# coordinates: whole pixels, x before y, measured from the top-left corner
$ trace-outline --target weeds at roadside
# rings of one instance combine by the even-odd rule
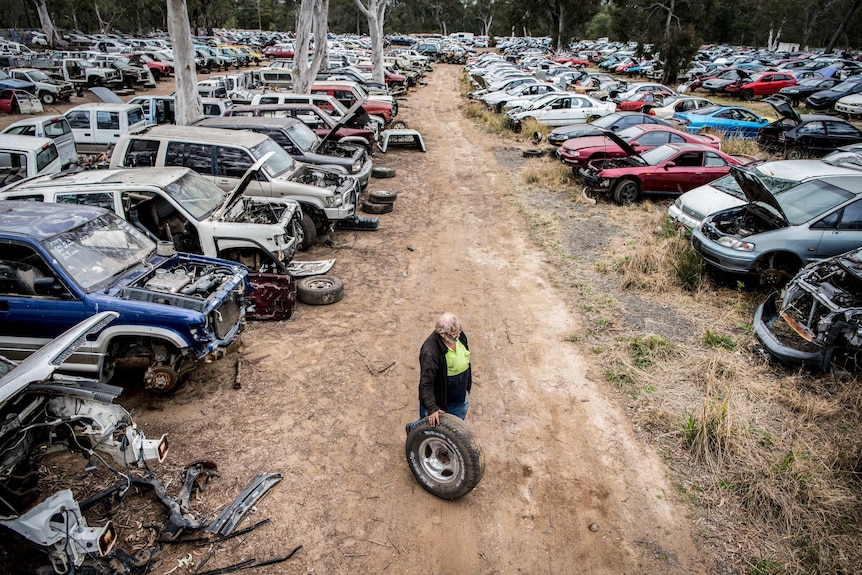
[[[724,349],[730,351],[736,351],[736,344],[732,337],[718,334],[708,329],[707,329],[704,338],[704,342],[707,346],[718,349]]]

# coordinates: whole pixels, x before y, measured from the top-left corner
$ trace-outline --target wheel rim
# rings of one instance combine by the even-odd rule
[[[443,484],[454,482],[460,476],[461,466],[459,459],[450,448],[448,443],[438,438],[428,438],[423,440],[418,449],[419,461],[423,471],[436,482]]]
[[[621,187],[620,194],[620,199],[623,203],[627,203],[632,202],[636,199],[637,195],[637,186],[632,182],[627,182]]]
[[[43,103],[51,105],[54,101],[54,98],[52,94],[48,93],[47,93],[42,96],[42,99]]]
[[[304,284],[306,288],[313,290],[325,290],[334,287],[334,282],[326,278],[317,277],[307,280]]]

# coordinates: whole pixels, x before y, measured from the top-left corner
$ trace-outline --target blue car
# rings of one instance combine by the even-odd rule
[[[722,134],[726,138],[738,138],[752,140],[756,139],[759,129],[770,122],[745,108],[736,106],[713,106],[684,112],[678,112],[674,114],[674,118],[684,123],[687,132],[696,134],[707,128],[711,129]]]
[[[145,388],[160,394],[173,390],[180,378],[201,362],[217,359],[236,344],[243,325],[248,270],[241,263],[173,252],[173,245],[163,241],[158,246],[142,232],[106,209],[85,205],[0,201],[0,355],[19,361],[79,322],[101,311],[116,311],[120,317],[83,343],[75,353],[64,359],[63,370],[87,374],[107,381],[116,366],[142,369]]]

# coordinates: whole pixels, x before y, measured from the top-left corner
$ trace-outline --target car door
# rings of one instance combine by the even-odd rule
[[[77,150],[85,153],[98,151],[95,148],[95,132],[92,124],[93,116],[90,110],[71,110],[66,114],[66,118],[72,131]]]
[[[825,122],[827,138],[822,148],[818,151],[822,154],[828,153],[836,148],[843,146],[862,142],[862,131],[847,122],[835,120]]]
[[[95,309],[80,298],[77,289],[66,284],[64,279],[58,276],[41,251],[26,243],[8,240],[0,240],[0,311],[0,354],[14,360],[22,359],[64,331],[95,313]],[[53,277],[57,286],[48,293],[38,286]]]
[[[835,211],[823,218],[816,224],[812,225],[809,232],[814,234],[822,232],[816,252],[816,259],[831,257],[862,246],[862,200],[857,200]]]
[[[643,181],[643,190],[677,194],[685,192],[706,182],[704,163],[704,153],[700,151],[682,151],[666,161],[651,173],[649,181]]]
[[[821,151],[828,147],[828,137],[824,122],[818,121],[812,121],[803,124],[796,129],[796,138],[792,145],[800,147],[808,154],[817,155],[821,155]]]
[[[571,108],[572,102],[572,98],[567,96],[561,96],[547,103],[537,115],[537,119],[542,123],[551,126],[558,126],[576,122],[573,116]]]

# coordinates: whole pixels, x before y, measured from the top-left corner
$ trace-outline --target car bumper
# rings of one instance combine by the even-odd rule
[[[722,246],[704,237],[697,228],[692,236],[691,243],[693,249],[701,256],[703,260],[711,266],[723,271],[736,274],[746,275],[751,273],[755,263],[757,255],[753,253],[745,253]]]
[[[691,230],[697,228],[702,222],[702,220],[690,215],[686,213],[675,205],[671,204],[668,209],[668,217],[675,222],[680,224]]]
[[[359,180],[362,189],[367,188],[371,176],[373,165],[371,160],[366,160],[359,172],[351,174]]]
[[[777,293],[773,292],[767,298],[756,310],[753,322],[754,334],[771,356],[786,366],[794,368],[804,367],[808,369],[822,372],[828,369],[834,352],[834,348],[821,349],[816,351],[802,351],[784,344],[773,332],[773,326],[780,317],[776,304]]]
[[[839,102],[834,105],[835,112],[857,115],[862,115],[862,103],[858,104],[848,104]]]

